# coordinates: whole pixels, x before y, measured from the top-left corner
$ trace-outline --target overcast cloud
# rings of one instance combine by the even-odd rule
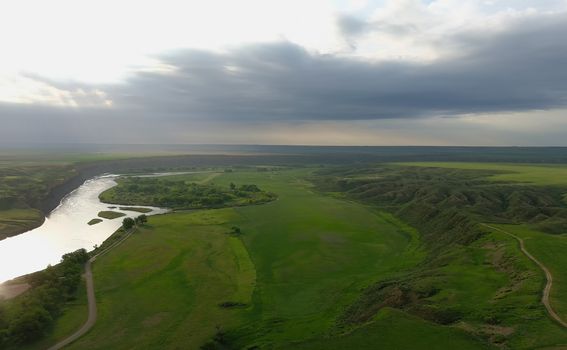
[[[567,26],[566,2],[542,1],[539,10],[535,3],[525,2],[523,9],[507,9],[505,1],[494,1],[499,9],[487,13],[485,8],[471,7],[470,2],[434,1],[425,2],[405,0],[378,6],[371,13],[358,8],[336,13],[333,19],[337,44],[334,50],[317,48],[283,37],[274,40],[233,44],[222,48],[171,48],[148,56],[154,64],[131,70],[118,82],[93,82],[49,77],[41,72],[19,72],[12,85],[4,83],[4,102],[0,102],[0,139],[6,142],[25,140],[55,142],[213,143],[387,144],[413,144],[566,145],[567,115]],[[467,136],[469,131],[479,133],[482,137]],[[474,17],[481,22],[469,23]],[[539,126],[533,129],[534,119]]]

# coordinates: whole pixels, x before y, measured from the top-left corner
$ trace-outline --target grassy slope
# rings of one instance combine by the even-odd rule
[[[455,349],[465,350],[470,349],[483,349],[484,345],[476,341],[463,331],[446,327],[440,327],[404,313],[395,309],[383,309],[370,324],[347,335],[338,338],[314,340],[295,346],[294,349],[324,350],[335,349],[410,349],[414,350]]]
[[[524,241],[527,250],[544,264],[551,272],[553,276],[553,287],[551,291],[551,302],[556,311],[563,319],[567,319],[567,271],[565,268],[567,265],[567,235],[551,235],[532,230],[522,225],[494,225],[500,228],[521,237]]]
[[[228,173],[214,179],[220,182],[253,183],[280,194],[278,201],[265,205],[228,209],[170,214],[151,218],[150,227],[132,236],[128,241],[97,261],[94,271],[99,305],[99,319],[93,330],[69,348],[74,349],[109,348],[117,349],[138,348],[196,348],[214,334],[216,325],[229,330],[230,337],[237,338],[237,346],[250,345],[289,347],[291,342],[319,338],[332,327],[335,316],[357,296],[361,287],[378,279],[395,274],[405,267],[411,267],[424,256],[417,247],[415,232],[388,216],[381,216],[360,205],[321,196],[310,192],[305,183],[299,180],[302,172],[283,172],[282,174]],[[397,335],[409,334],[411,330],[421,329],[441,344],[461,344],[465,349],[479,344],[452,328],[437,326],[394,311],[385,311],[372,326],[358,330],[366,340],[366,346],[359,342],[357,348],[374,348],[377,340],[398,347],[420,341],[419,337],[409,338]],[[222,309],[216,305],[224,301],[252,302],[248,309]],[[238,239],[224,233],[235,223],[243,229],[245,246]],[[376,324],[391,329],[389,336],[376,331]]]
[[[440,293],[430,298],[430,301],[443,305],[449,305],[463,314],[463,319],[456,326],[465,329],[473,329],[489,338],[495,343],[505,339],[509,347],[524,349],[537,347],[554,346],[567,343],[567,332],[552,321],[548,316],[540,300],[544,279],[538,268],[519,251],[516,241],[504,234],[491,233],[467,247],[457,248],[452,253],[459,257],[450,264],[440,269],[441,273],[436,284],[442,288]],[[496,321],[489,321],[492,316]]]
[[[308,338],[326,331],[343,306],[347,305],[358,293],[361,287],[382,276],[394,273],[417,262],[422,256],[414,251],[403,254],[414,232],[402,230],[401,226],[394,225],[362,206],[314,194],[300,178],[307,172],[285,171],[278,175],[242,172],[224,175],[216,179],[221,185],[232,181],[236,183],[252,183],[280,195],[279,200],[268,205],[237,208],[240,218],[238,224],[245,233],[244,239],[257,268],[258,286],[255,296],[258,306],[252,316],[255,322],[250,334],[237,334],[260,345]]]
[[[411,162],[407,163],[395,163],[403,165],[448,168],[501,171],[503,173],[488,177],[495,181],[509,181],[524,182],[539,185],[567,185],[567,166],[563,165],[512,164],[508,163],[473,163],[451,162]]]
[[[567,332],[552,321],[546,314],[540,300],[545,280],[542,272],[537,266],[521,253],[515,240],[503,233],[493,232],[469,248],[473,250],[482,248],[494,264],[495,255],[501,255],[506,259],[514,262],[516,271],[524,271],[524,278],[519,282],[509,281],[512,291],[503,288],[504,298],[501,293],[496,295],[497,303],[492,307],[500,307],[510,317],[504,322],[514,325],[515,332],[511,339],[511,345],[520,348],[529,348],[537,346],[556,346],[560,344],[567,344]],[[527,249],[550,269],[554,276],[554,287],[551,293],[551,302],[561,316],[567,319],[567,273],[565,269],[567,265],[567,235],[551,235],[533,230],[523,225],[495,225],[517,235],[524,239]],[[404,165],[425,166],[448,168],[494,170],[504,172],[489,178],[495,181],[513,181],[544,185],[554,185],[561,186],[567,184],[567,167],[559,165],[529,165],[486,163],[428,162],[413,163],[404,163]],[[489,279],[487,274],[483,279],[480,275],[461,285],[475,285],[475,290],[482,290],[479,286]],[[464,271],[471,271],[470,267],[465,270],[456,265],[447,267],[450,269],[463,270],[462,278],[452,279],[453,283],[464,278]],[[477,269],[489,260],[474,262]],[[505,254],[497,251],[505,246]],[[482,304],[470,303],[480,309]],[[504,269],[504,265],[494,267]],[[469,258],[470,263],[475,260]]]
[[[44,219],[43,213],[36,209],[11,209],[9,210],[0,210],[0,240],[15,234],[23,232],[41,225]]]
[[[240,241],[224,233],[229,230],[223,225],[235,215],[231,208],[215,211],[172,214],[151,218],[151,226],[135,234],[124,244],[97,260],[94,271],[99,310],[99,318],[93,331],[69,348],[84,349],[98,348],[107,349],[154,348],[158,347],[171,348],[183,344],[183,348],[196,348],[213,334],[217,325],[228,328],[238,322],[242,309],[232,310],[218,308],[218,304],[225,301],[249,302],[256,276]]]

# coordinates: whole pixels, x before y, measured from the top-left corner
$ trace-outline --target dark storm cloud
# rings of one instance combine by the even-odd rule
[[[142,121],[146,130],[160,131],[190,127],[192,121],[228,121],[244,123],[335,120],[339,121],[401,118],[409,122],[413,118],[499,112],[513,112],[567,107],[567,15],[545,15],[522,21],[496,34],[472,33],[454,35],[446,41],[461,51],[449,58],[426,64],[403,62],[383,62],[375,63],[333,55],[313,54],[296,45],[286,42],[251,45],[220,53],[191,50],[178,51],[159,57],[163,62],[174,67],[174,71],[167,73],[137,72],[123,84],[99,86],[113,102],[113,108],[96,109],[40,107],[0,106],[0,114],[4,124],[1,137],[16,135],[17,130],[28,130],[44,123],[45,130],[55,133],[68,129],[102,128],[106,125],[116,125],[114,132],[119,136],[121,127]],[[62,85],[51,80],[49,84],[68,90],[81,89],[90,91],[97,87],[67,83]],[[353,33],[364,29],[357,23],[344,24]]]
[[[564,37],[567,32],[567,16],[546,17],[520,23],[506,31],[493,36],[478,34],[453,37],[454,47],[462,47],[462,53],[430,64],[395,62],[370,63],[350,58],[313,54],[296,45],[287,42],[246,46],[222,54],[190,50],[175,52],[161,59],[178,69],[172,74],[142,73],[131,78],[127,85],[107,90],[117,105],[134,107],[157,114],[165,114],[175,118],[201,118],[247,120],[314,120],[408,118],[436,115],[455,115],[488,112],[519,111],[564,107],[567,103],[567,42]]]

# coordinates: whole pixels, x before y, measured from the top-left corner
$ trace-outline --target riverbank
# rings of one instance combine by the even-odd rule
[[[80,249],[92,250],[94,245],[99,245],[121,226],[121,219],[108,219],[100,218],[102,221],[95,225],[87,224],[102,211],[107,211],[109,205],[101,202],[98,197],[100,193],[116,185],[113,176],[103,176],[90,179],[64,197],[59,206],[51,212],[48,218],[42,226],[38,228],[0,242],[0,266],[9,266],[10,268],[0,270],[0,282],[8,280],[21,275],[44,269],[47,265],[56,265],[60,260],[62,255]],[[125,217],[135,218],[141,214],[137,211],[114,209]],[[150,211],[145,214],[150,215],[166,212],[167,209],[152,207],[144,207]]]
[[[10,300],[22,294],[31,288],[30,280],[39,274],[43,273],[46,270],[40,270],[32,273],[16,277],[10,280],[0,283],[0,300]],[[88,253],[91,258],[100,254],[125,238],[124,232],[123,228],[119,228],[93,250]],[[55,267],[58,267],[56,263]]]
[[[35,199],[29,203],[17,204],[19,197],[26,197],[17,193],[14,198],[9,198],[4,204],[0,203],[0,214],[4,210],[20,207],[39,210],[43,213],[43,217],[11,230],[9,236],[15,236],[41,226],[45,217],[58,206],[63,198],[89,179],[107,173],[183,171],[200,168],[229,167],[241,168],[260,166],[302,166],[323,163],[334,164],[352,160],[352,155],[337,154],[333,155],[325,154],[274,154],[265,153],[261,154],[201,154],[146,156],[138,154],[122,155],[73,155],[54,160],[45,156],[39,156],[19,162],[11,159],[1,162],[0,170],[11,169],[16,166],[35,170],[30,172],[30,176],[34,175],[40,167],[66,166],[68,170],[72,172],[69,176],[50,185]],[[0,240],[2,240],[3,229],[0,221]],[[50,181],[58,177],[51,175],[45,178]],[[6,183],[3,179],[0,171],[0,181]],[[359,161],[364,158],[355,158]]]

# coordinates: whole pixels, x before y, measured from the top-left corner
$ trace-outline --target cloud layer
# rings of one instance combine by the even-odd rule
[[[352,130],[354,137],[363,130],[358,123],[369,122],[376,129],[397,123],[413,124],[416,129],[406,134],[413,135],[424,125],[420,120],[460,119],[490,114],[497,125],[497,115],[531,113],[534,119],[542,111],[567,110],[567,13],[550,12],[518,16],[482,30],[475,26],[461,26],[454,32],[424,37],[430,47],[437,47],[438,55],[423,59],[371,59],[341,52],[321,53],[286,40],[274,42],[241,45],[224,50],[180,49],[156,56],[162,69],[134,71],[120,84],[92,84],[58,81],[35,75],[25,76],[44,88],[47,97],[34,104],[0,104],[0,117],[4,125],[0,137],[8,140],[21,133],[23,137],[47,135],[58,140],[72,134],[73,142],[94,130],[103,130],[105,125],[113,125],[118,129],[135,128],[140,141],[129,135],[131,142],[167,142],[192,142],[197,128],[214,134],[225,127],[243,133],[235,142],[246,141],[246,130],[278,127],[292,135],[295,127],[308,125],[311,131],[317,123],[332,136],[342,128]],[[387,22],[384,15],[400,9],[384,10],[368,19],[347,15],[337,17],[338,30],[354,51],[359,42],[379,34],[416,40],[427,23],[417,19],[423,7],[416,7],[417,18]],[[454,129],[471,127],[464,119],[459,123],[451,122]],[[105,143],[119,138],[116,131],[110,138],[99,139]],[[248,134],[251,144],[260,139]],[[428,144],[436,136],[427,135]],[[216,137],[210,137],[211,142],[220,142]],[[44,104],[52,100],[60,103]],[[197,142],[208,142],[206,137]]]
[[[298,45],[286,42],[248,45],[222,53],[191,50],[178,51],[159,58],[168,66],[173,67],[171,72],[144,72],[130,77],[125,85],[103,87],[118,108],[173,119],[240,120],[355,120],[441,116],[452,116],[491,112],[508,112],[560,108],[567,105],[567,40],[562,40],[567,30],[567,15],[551,15],[516,22],[513,26],[497,33],[462,33],[446,39],[462,50],[447,58],[425,63],[390,61],[372,62],[334,55],[311,53]]]

